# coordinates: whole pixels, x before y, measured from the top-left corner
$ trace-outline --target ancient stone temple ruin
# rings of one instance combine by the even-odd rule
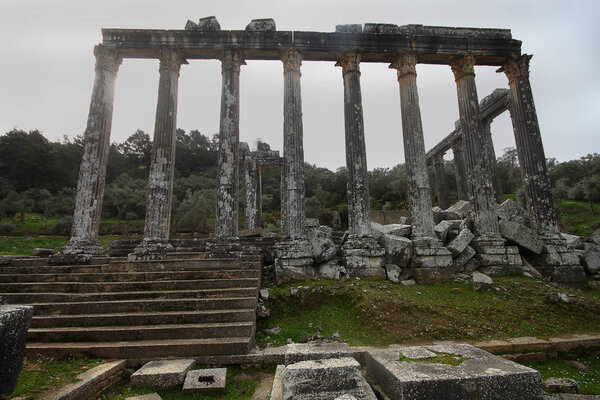
[[[556,281],[584,287],[585,273],[558,230],[544,152],[529,77],[530,55],[521,53],[521,41],[512,38],[510,30],[379,24],[338,25],[333,32],[277,31],[274,20],[254,20],[242,31],[222,31],[214,16],[189,23],[181,30],[102,29],[103,42],[95,47],[96,72],[77,191],[71,242],[62,250],[63,257],[79,259],[103,253],[97,239],[102,206],[116,75],[123,58],[158,59],[160,79],[146,213],[144,239],[131,250],[131,259],[151,259],[177,250],[169,240],[169,232],[175,152],[178,80],[181,66],[193,59],[219,59],[222,64],[222,88],[218,159],[218,199],[214,239],[203,248],[215,252],[243,252],[251,250],[238,239],[239,167],[245,168],[245,229],[260,227],[260,165],[282,164],[282,234],[272,250],[278,282],[324,277],[381,279],[400,276],[422,282],[445,281],[456,273],[478,268],[492,275],[521,273],[525,255],[538,271]],[[344,86],[344,108],[349,228],[341,243],[333,242],[330,230],[304,218],[304,161],[301,82],[302,63],[334,61],[341,71],[340,85]],[[388,130],[403,136],[411,216],[405,225],[386,228],[371,223],[360,73],[361,63],[385,63],[397,71],[403,125]],[[283,158],[275,153],[264,159],[239,143],[239,85],[245,60],[279,60],[282,64],[284,91]],[[452,69],[456,83],[459,118],[452,134],[426,154],[417,86],[416,65],[422,63]],[[513,219],[515,204],[498,205],[502,193],[495,171],[495,160],[490,130],[491,119],[506,109],[510,112],[525,187],[528,227]],[[479,104],[474,66],[490,66],[507,76],[509,89],[499,89]],[[442,156],[450,148],[454,153],[460,199],[469,201],[448,210],[447,190],[444,185]],[[427,163],[434,163],[440,209],[433,209]],[[533,245],[524,245],[524,234]]]

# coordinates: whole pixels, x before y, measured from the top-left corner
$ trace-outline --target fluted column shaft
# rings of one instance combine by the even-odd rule
[[[490,169],[493,187],[496,195],[496,201],[500,204],[503,200],[503,193],[500,178],[497,169],[497,164],[495,151],[492,138],[491,127],[491,121],[486,121],[488,122],[483,122],[485,145],[485,154],[487,158]]]
[[[460,140],[458,144],[457,142],[452,148],[454,159],[456,180],[458,196],[459,200],[468,200],[469,196],[468,193],[467,181],[467,177],[465,167],[463,149],[462,140]]]
[[[372,236],[370,221],[370,203],[365,140],[359,66],[360,60],[360,54],[351,51],[341,54],[337,65],[342,67],[344,84],[344,107],[347,177],[348,220],[350,234],[359,237]]]
[[[438,200],[438,206],[443,209],[449,208],[449,192],[445,177],[444,167],[443,154],[439,154],[434,157],[434,167],[436,184],[436,188]]]
[[[246,154],[245,161],[245,229],[252,229],[260,227],[260,216],[258,211],[259,209],[259,194],[260,190],[259,183],[259,176],[258,163],[256,159]]]
[[[480,236],[499,237],[499,228],[496,210],[496,204],[489,164],[486,156],[482,156],[485,150],[485,133],[481,120],[474,71],[475,58],[471,55],[467,55],[455,58],[451,65],[456,80],[460,120],[464,149],[471,204],[473,209],[475,230]]]
[[[412,234],[414,238],[425,237],[435,237],[431,195],[425,155],[425,150],[423,132],[416,78],[416,57],[412,54],[404,54],[398,56],[391,67],[397,69],[401,103],[402,126],[405,160],[407,171],[407,182],[411,215],[413,223]]]
[[[550,182],[546,162],[529,76],[529,67],[530,55],[525,55],[509,61],[503,67],[509,81],[511,101],[509,108],[511,116],[519,161],[523,176],[524,186],[529,214],[535,222],[540,233],[550,236],[558,236],[557,220],[553,202]]]
[[[84,148],[79,173],[73,223],[69,244],[61,251],[66,254],[100,254],[103,250],[98,243],[99,222],[101,217],[110,137],[112,121],[115,81],[122,59],[114,50],[108,49],[100,44],[95,47],[94,52],[96,59],[94,84],[89,111],[86,130],[84,134]]]
[[[222,89],[219,138],[217,203],[215,229],[215,235],[217,239],[230,239],[237,238],[238,232],[238,200],[239,192],[238,188],[239,160],[239,77],[241,65],[245,65],[242,53],[235,50],[227,49],[223,51],[222,64]]]
[[[170,226],[173,180],[175,161],[176,122],[177,112],[178,82],[180,67],[184,61],[180,51],[164,49],[159,52],[160,65],[159,69],[160,73],[158,95],[149,178],[149,189],[146,210],[144,241],[168,243]]]
[[[304,235],[303,223],[305,218],[304,201],[304,168],[303,135],[301,89],[300,81],[301,75],[300,69],[303,54],[294,49],[288,49],[283,52],[281,57],[284,68],[284,141],[283,146],[284,158],[282,188],[282,233],[292,238],[296,238]]]

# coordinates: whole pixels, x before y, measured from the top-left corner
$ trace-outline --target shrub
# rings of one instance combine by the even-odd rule
[[[15,226],[11,224],[0,224],[0,234],[5,235],[9,233],[14,230]]]
[[[55,234],[64,235],[68,235],[71,231],[72,226],[73,222],[73,217],[71,216],[65,216],[55,223],[51,230],[52,233]]]

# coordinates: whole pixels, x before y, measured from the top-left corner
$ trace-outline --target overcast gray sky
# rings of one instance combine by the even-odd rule
[[[26,130],[39,129],[52,141],[82,133],[85,129],[94,75],[93,46],[101,41],[101,28],[182,29],[187,21],[215,14],[223,30],[242,30],[253,18],[275,18],[278,30],[333,31],[336,24],[376,22],[381,23],[503,28],[511,29],[514,38],[523,41],[522,51],[534,55],[531,64],[531,80],[547,157],[554,157],[563,161],[600,151],[600,75],[597,70],[600,63],[600,1],[596,0],[503,0],[499,1],[469,0],[438,1],[430,0],[294,0],[223,0],[213,1],[195,0],[0,0],[0,134],[15,127]],[[305,161],[333,169],[345,164],[343,108],[343,86],[340,69],[331,63],[303,62],[302,81]],[[383,64],[361,64],[361,82],[369,169],[392,166],[404,161],[398,87],[395,72]],[[279,61],[248,61],[241,71],[240,139],[252,144],[259,138],[282,150],[283,68]],[[120,69],[117,84],[111,141],[122,141],[139,128],[152,135],[157,97],[158,61],[125,59]],[[219,61],[198,61],[182,66],[179,83],[178,126],[186,131],[197,129],[210,136],[218,131],[221,81]],[[427,150],[450,132],[458,115],[455,84],[449,67],[418,65],[418,84]],[[506,77],[491,67],[476,67],[476,80],[480,99],[496,88],[508,86]],[[515,143],[509,117],[506,113],[496,119],[492,127],[497,155]]]

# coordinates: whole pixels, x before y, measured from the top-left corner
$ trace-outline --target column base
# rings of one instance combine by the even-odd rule
[[[49,256],[49,263],[55,265],[80,264],[85,264],[90,262],[93,257],[104,256],[107,254],[107,250],[102,247],[96,242],[84,240],[75,240],[71,239],[67,245],[61,249],[60,254]]]
[[[350,235],[341,247],[342,253],[342,263],[344,264],[348,278],[357,278],[375,280],[386,280],[386,275],[384,264],[385,250],[379,244],[375,238],[367,236],[358,237],[354,235]]]
[[[439,239],[431,237],[420,237],[413,239],[413,256],[410,264],[412,277],[420,284],[433,284],[451,281],[454,275],[454,271],[450,268],[452,264],[452,253],[444,247]]]
[[[517,246],[505,246],[505,241],[502,237],[488,236],[478,236],[470,244],[476,252],[476,258],[479,262],[479,271],[489,276],[521,275],[522,271],[522,261]]]
[[[134,249],[134,251],[127,256],[128,261],[142,261],[161,260],[165,258],[167,253],[175,251],[173,247],[169,242],[168,239],[156,239],[144,238],[142,242]]]
[[[274,264],[277,284],[299,281],[311,280],[315,277],[314,262],[312,248],[311,244],[306,237],[301,238],[284,238],[276,244],[274,249],[275,257]]]
[[[588,289],[585,271],[580,262],[578,255],[569,248],[566,242],[562,237],[554,236],[546,236],[541,238],[544,243],[544,248],[541,254],[537,255],[534,254],[528,257],[528,261],[541,273],[545,276],[549,277],[552,281],[564,285],[582,289]]]

